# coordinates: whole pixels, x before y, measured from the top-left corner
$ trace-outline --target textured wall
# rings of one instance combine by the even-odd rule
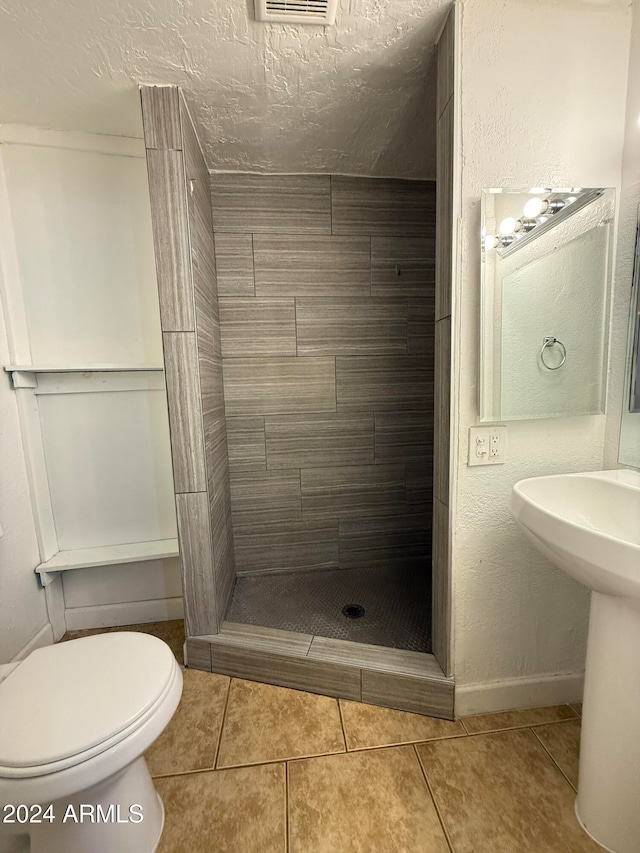
[[[435,166],[433,46],[450,0],[340,0],[336,26],[330,28],[256,24],[251,0],[228,3],[221,0],[113,0],[108,4],[94,0],[67,0],[63,3],[44,3],[40,0],[0,0],[0,122],[16,122],[61,129],[139,136],[139,107],[135,90],[138,83],[178,84],[184,89],[200,130],[208,166],[220,170],[339,173],[434,178]]]
[[[619,186],[626,87],[629,10],[622,6],[556,2],[523,2],[508,4],[494,0],[464,0],[462,5],[461,86],[462,149],[459,154],[462,173],[461,195],[455,199],[462,219],[455,304],[454,338],[459,366],[453,390],[458,419],[454,464],[456,499],[453,520],[453,567],[455,596],[456,682],[465,685],[555,673],[574,673],[583,670],[588,612],[588,592],[545,560],[520,534],[506,508],[511,485],[523,477],[602,468],[605,416],[566,418],[508,424],[507,464],[493,467],[467,467],[468,428],[478,423],[478,340],[480,285],[480,193],[484,186]],[[542,45],[562,45],[562,63],[554,68],[537,60]],[[625,333],[619,326],[612,329],[613,338]],[[533,75],[522,74],[523,68],[536,68]]]
[[[631,36],[621,191],[620,196],[618,236],[616,260],[614,299],[612,309],[612,323],[614,328],[623,329],[628,317],[640,198],[640,125],[637,120],[640,114],[640,0],[632,0],[633,20]],[[604,469],[615,467],[618,461],[623,465],[640,468],[640,413],[629,413],[627,404],[629,390],[625,383],[624,365],[627,352],[627,341],[619,334],[611,343],[611,365],[608,388],[608,411]],[[624,406],[625,412],[621,426],[621,415]]]
[[[216,271],[208,174],[196,133],[184,101],[175,87],[144,87],[142,91],[143,114],[163,341],[186,626],[187,636],[217,633],[225,613],[235,577],[221,356]]]
[[[433,406],[433,349],[435,192],[433,183],[305,176],[211,175],[231,484],[231,496],[237,571],[244,572],[405,564],[411,562],[427,563],[430,539]]]

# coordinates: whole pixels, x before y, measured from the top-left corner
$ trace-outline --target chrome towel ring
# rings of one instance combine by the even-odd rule
[[[563,366],[566,361],[567,355],[566,348],[562,342],[553,336],[545,336],[543,339],[543,344],[540,353],[540,358],[544,367],[550,370],[556,370]],[[552,347],[556,345],[560,347],[562,354],[561,362],[554,366],[549,365],[545,360],[545,351],[548,347]]]

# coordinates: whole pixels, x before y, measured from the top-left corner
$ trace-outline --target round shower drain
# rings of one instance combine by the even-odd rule
[[[365,610],[361,605],[357,604],[347,604],[342,608],[342,612],[347,618],[352,619],[356,619],[360,618],[365,615]]]

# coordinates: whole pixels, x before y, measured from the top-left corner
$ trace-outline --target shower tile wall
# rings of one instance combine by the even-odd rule
[[[235,579],[229,479],[214,248],[209,191],[209,176],[192,121],[178,88],[145,86],[141,91],[163,343],[178,528],[187,636],[217,633],[223,619]]]
[[[423,564],[426,572],[430,555],[432,501],[435,230],[435,183],[322,176],[263,176],[258,175],[211,175],[211,182],[236,569],[242,573]]]

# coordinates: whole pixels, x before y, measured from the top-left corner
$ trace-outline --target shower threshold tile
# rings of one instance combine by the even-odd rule
[[[380,568],[318,571],[239,576],[237,580],[232,601],[226,618],[229,622],[249,624],[324,637],[427,653],[431,653],[431,598],[426,567]],[[360,605],[365,613],[357,618],[348,618],[342,611],[346,605]]]

